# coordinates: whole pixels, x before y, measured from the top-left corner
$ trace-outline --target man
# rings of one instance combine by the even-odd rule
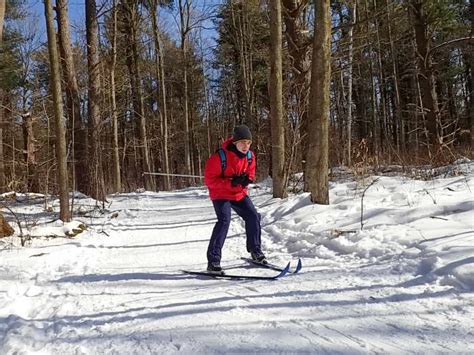
[[[231,219],[231,208],[245,221],[247,251],[251,254],[252,259],[261,263],[266,263],[265,256],[261,249],[261,235],[260,216],[248,195],[247,186],[254,181],[256,168],[255,155],[249,150],[252,142],[252,135],[247,125],[241,125],[234,128],[232,136],[223,143],[221,150],[213,154],[206,163],[205,170],[205,183],[209,190],[209,194],[213,204],[217,218],[217,222],[214,227],[207,251],[208,266],[207,270],[212,272],[221,273],[222,269],[220,263],[222,255],[222,250],[228,231]]]

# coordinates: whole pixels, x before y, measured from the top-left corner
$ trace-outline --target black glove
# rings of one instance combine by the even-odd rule
[[[234,174],[231,181],[232,186],[236,187],[236,186],[240,184],[242,187],[246,187],[251,181],[249,178],[248,174],[244,173],[240,175]]]

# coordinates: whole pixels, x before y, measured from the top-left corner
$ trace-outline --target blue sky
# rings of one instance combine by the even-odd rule
[[[41,39],[46,40],[45,20],[44,11],[44,4],[42,0],[26,0],[26,7],[29,14],[35,17],[35,21],[37,21],[39,30],[41,33]],[[84,1],[78,0],[73,1],[69,1],[68,5],[69,7],[69,14],[71,26],[73,28],[71,32],[74,36],[74,27],[83,26],[85,15],[85,6]],[[52,0],[54,6],[55,2],[56,1]]]
[[[85,21],[85,2],[82,0],[73,0],[68,2],[71,31],[73,37],[78,30],[83,30]],[[31,15],[35,16],[42,38],[46,39],[44,11],[44,5],[43,0],[26,0],[26,7]],[[192,4],[199,8],[203,6],[210,6],[222,3],[225,0],[193,0]],[[167,22],[166,27],[170,28],[176,25],[176,23],[170,13],[165,11],[160,12],[165,14],[165,21]],[[207,37],[216,33],[212,30],[208,31],[204,31],[203,35]],[[100,7],[101,0],[97,0],[98,8]],[[171,35],[177,31],[169,31]],[[212,26],[207,22],[206,27]],[[52,0],[54,6],[55,0]]]
[[[68,2],[69,10],[69,14],[72,20],[83,19],[84,17],[84,1],[78,0]],[[31,12],[35,14],[44,15],[44,5],[42,0],[27,0],[26,5]],[[53,0],[53,6],[56,1]]]

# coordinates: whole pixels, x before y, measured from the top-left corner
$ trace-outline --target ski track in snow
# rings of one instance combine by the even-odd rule
[[[184,275],[182,269],[200,270],[205,268],[207,243],[215,221],[213,210],[204,188],[192,188],[172,192],[123,194],[110,197],[112,204],[104,215],[80,218],[90,229],[73,239],[36,239],[26,248],[11,247],[0,252],[0,354],[60,354],[277,353],[474,353],[474,287],[473,181],[471,177],[444,178],[426,182],[400,178],[381,177],[366,193],[364,200],[365,229],[360,231],[360,197],[364,187],[360,182],[331,183],[331,206],[310,205],[308,195],[292,196],[285,200],[272,199],[268,183],[251,190],[252,197],[262,215],[262,237],[264,249],[273,262],[284,265],[290,258],[294,268],[299,257],[303,259],[303,272],[275,281],[225,280]],[[233,271],[259,275],[273,275],[274,271],[251,267],[239,258],[246,256],[244,223],[234,215],[224,249],[222,264]],[[41,206],[30,207],[26,213],[41,213]]]

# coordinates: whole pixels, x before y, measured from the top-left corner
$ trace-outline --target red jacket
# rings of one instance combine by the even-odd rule
[[[226,155],[226,168],[224,172],[224,178],[222,175],[221,159],[218,153],[214,153],[207,161],[205,166],[204,179],[205,183],[208,187],[211,200],[217,200],[222,199],[239,201],[247,195],[247,189],[241,186],[240,184],[234,187],[231,183],[232,176],[235,174],[239,175],[243,173],[247,173],[250,180],[255,181],[255,172],[256,162],[254,153],[252,151],[252,160],[250,166],[249,165],[247,157],[245,156],[241,158],[234,152],[227,149],[232,140],[228,138],[222,145]]]

